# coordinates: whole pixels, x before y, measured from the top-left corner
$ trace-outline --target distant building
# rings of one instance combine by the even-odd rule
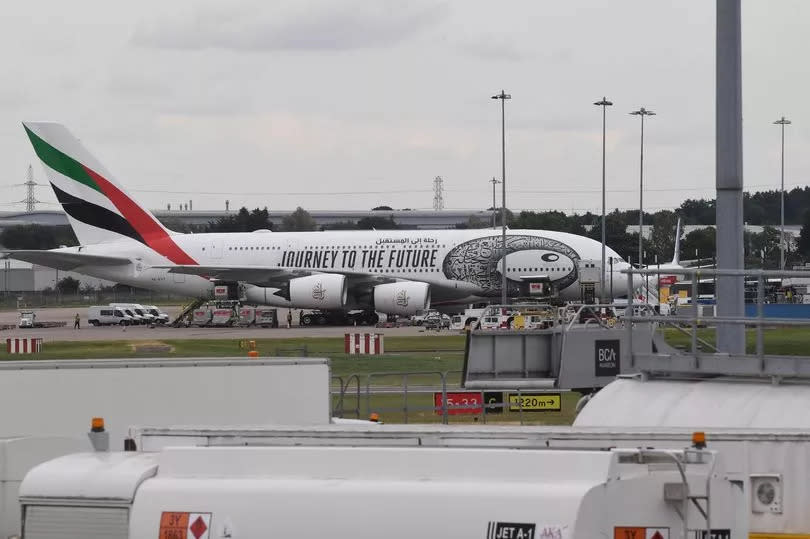
[[[80,282],[80,287],[100,288],[114,285],[115,283],[73,272],[57,270],[25,262],[3,258],[0,262],[0,292],[24,292],[41,291],[47,289],[54,289],[58,281],[66,277],[72,277]]]

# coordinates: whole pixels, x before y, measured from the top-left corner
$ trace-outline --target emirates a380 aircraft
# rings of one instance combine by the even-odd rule
[[[61,124],[25,122],[24,128],[81,245],[44,251],[28,250],[8,251],[6,256],[50,267],[77,272],[133,286],[211,299],[215,286],[227,285],[231,295],[258,304],[299,308],[328,309],[362,309],[406,316],[430,307],[443,308],[500,298],[501,294],[501,231],[491,230],[275,232],[181,234],[168,230],[147,210],[138,204],[72,133]],[[509,297],[528,296],[530,283],[549,279],[562,298],[579,299],[578,260],[599,260],[602,244],[586,237],[559,232],[535,230],[509,230],[507,234],[507,290]],[[625,295],[626,277],[617,273],[629,265],[609,248],[606,255],[620,261],[613,264],[617,295]]]

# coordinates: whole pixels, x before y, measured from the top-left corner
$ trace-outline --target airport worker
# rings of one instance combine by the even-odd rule
[[[74,319],[74,329],[80,329],[80,317],[79,313],[76,313]]]
[[[287,326],[289,330],[291,328],[292,318],[292,313],[291,309],[289,309],[287,315]]]

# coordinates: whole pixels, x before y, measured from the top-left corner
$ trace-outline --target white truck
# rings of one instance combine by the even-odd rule
[[[461,314],[452,315],[450,329],[453,330],[462,330],[468,327],[471,328],[475,328],[478,322],[486,310],[486,307],[475,307],[471,308],[468,308]]]
[[[19,317],[18,328],[34,328],[36,324],[36,312],[29,310],[24,310],[19,312]]]
[[[683,426],[603,426],[599,425],[542,427],[469,425],[334,425],[300,428],[280,427],[235,429],[229,432],[220,429],[182,428],[133,428],[132,432],[137,447],[144,451],[157,452],[169,447],[181,445],[214,446],[322,446],[444,448],[506,448],[530,452],[537,449],[568,450],[607,450],[614,447],[681,448],[703,442],[708,449],[721,455],[726,478],[743,494],[744,503],[739,509],[747,519],[752,539],[792,539],[810,536],[810,513],[804,509],[810,504],[810,488],[807,483],[807,456],[810,452],[810,428],[785,428],[785,422],[775,428],[714,427],[711,416],[705,431],[698,432],[685,425],[683,413],[670,414]],[[747,413],[740,414],[746,421],[755,415],[761,403],[750,399],[756,390],[752,387],[730,403],[728,414],[746,399],[749,404]],[[795,400],[797,415],[803,414],[801,402],[806,402],[806,395]],[[772,411],[771,405],[765,404],[761,417],[765,422]],[[660,402],[667,400],[667,390],[658,390]],[[690,408],[685,400],[674,400],[681,408]],[[603,408],[607,401],[594,400],[595,408]],[[681,537],[677,531],[671,529],[671,539]],[[704,404],[699,396],[695,412]],[[763,401],[771,400],[772,395],[763,395]],[[613,410],[608,408],[603,416],[610,416]],[[712,530],[716,527],[712,516]]]
[[[666,539],[712,537],[741,538],[747,535],[743,493],[727,476],[722,460],[713,452],[693,449],[673,451],[640,449],[586,450],[526,450],[514,448],[328,447],[174,447],[154,452],[98,452],[74,454],[48,461],[29,472],[20,488],[24,538],[67,537],[163,538],[290,537],[300,538],[411,539],[419,537],[510,539],[591,539],[595,537]],[[711,509],[711,523],[693,503]]]

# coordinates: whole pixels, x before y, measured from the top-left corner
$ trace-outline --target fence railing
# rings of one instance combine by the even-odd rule
[[[174,304],[181,305],[189,302],[189,297],[173,294],[138,290],[138,291],[97,290],[72,293],[61,293],[57,291],[52,290],[48,291],[24,292],[0,292],[0,308],[8,309],[71,306],[105,305],[111,303],[162,304]]]
[[[764,338],[766,328],[783,326],[798,327],[810,326],[810,318],[788,318],[766,317],[764,313],[766,281],[770,278],[802,278],[810,280],[810,271],[783,271],[779,270],[683,268],[667,269],[667,273],[691,277],[692,309],[686,310],[687,315],[668,315],[636,316],[633,310],[634,301],[633,296],[633,276],[655,274],[657,269],[630,268],[623,271],[627,277],[629,322],[653,322],[678,328],[690,336],[690,355],[698,360],[713,354],[704,354],[698,344],[717,352],[715,347],[697,336],[700,327],[728,325],[753,328],[755,333],[755,354],[744,353],[733,356],[739,359],[756,359],[756,362],[728,364],[725,358],[714,357],[709,359],[721,360],[706,365],[723,365],[725,369],[733,369],[734,374],[760,376],[806,376],[810,369],[810,356],[793,356],[787,360],[781,356],[766,356]],[[726,279],[738,279],[740,288],[755,280],[756,288],[755,316],[726,316],[720,308],[714,317],[701,317],[697,304],[699,282],[701,278]],[[629,323],[626,328],[630,349],[634,337],[633,324]],[[692,363],[697,371],[702,365],[700,360]],[[660,366],[663,362],[659,361],[655,364]],[[809,363],[806,367],[799,363]]]
[[[452,421],[477,422],[486,423],[495,419],[504,422],[525,424],[530,418],[539,419],[535,412],[541,411],[542,401],[547,400],[555,405],[553,411],[561,412],[563,391],[541,392],[516,389],[508,391],[500,390],[487,391],[462,389],[460,385],[461,371],[415,371],[411,372],[382,372],[332,377],[332,416],[341,418],[366,419],[373,413],[379,414],[383,421],[397,423],[424,422],[439,422],[446,424]],[[573,403],[567,402],[569,406],[573,409]]]

